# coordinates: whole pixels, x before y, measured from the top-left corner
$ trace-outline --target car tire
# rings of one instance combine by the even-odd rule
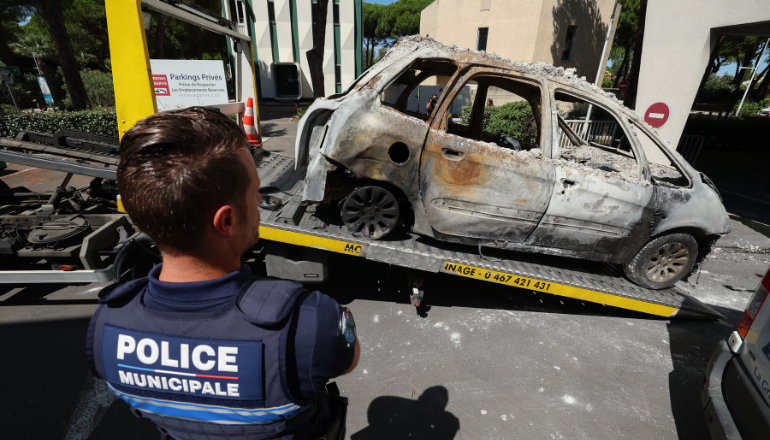
[[[654,290],[663,289],[670,287],[690,273],[696,261],[698,253],[698,245],[693,236],[685,233],[675,233],[659,237],[649,242],[639,250],[635,256],[624,266],[624,272],[631,281],[640,286]]]
[[[382,238],[394,230],[398,224],[400,215],[400,210],[398,201],[392,193],[384,188],[377,186],[365,186],[353,190],[341,203],[341,217],[348,230],[353,236],[369,238],[377,240]]]

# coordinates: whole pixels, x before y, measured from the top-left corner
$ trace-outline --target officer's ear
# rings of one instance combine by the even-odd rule
[[[223,205],[215,211],[212,221],[212,224],[217,234],[226,237],[231,237],[235,235],[235,208],[231,205]]]

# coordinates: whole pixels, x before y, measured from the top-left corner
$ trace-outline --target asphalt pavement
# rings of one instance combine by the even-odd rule
[[[343,394],[348,397],[347,439],[708,439],[708,435],[699,402],[705,365],[716,343],[736,329],[750,295],[770,264],[770,238],[760,233],[770,230],[758,222],[735,216],[733,233],[718,242],[696,284],[682,284],[683,289],[726,316],[719,320],[661,319],[615,308],[443,274],[427,274],[425,307],[412,307],[393,267],[342,255],[331,255],[331,280],[316,287],[350,308],[356,319],[363,353],[357,370],[336,380]],[[155,439],[159,436],[151,422],[135,418],[87,369],[85,337],[89,318],[96,308],[96,297],[103,284],[82,285],[0,285],[0,353],[4,354],[0,369],[0,423],[3,439]],[[263,136],[267,150],[292,152],[297,125],[284,116],[263,119]],[[25,183],[51,187],[63,176],[10,165],[0,178],[11,187],[23,181],[25,174],[36,177]]]

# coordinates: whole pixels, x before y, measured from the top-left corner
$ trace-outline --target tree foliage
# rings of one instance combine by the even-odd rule
[[[484,107],[484,113],[482,122],[483,130],[489,133],[504,136],[508,136],[518,140],[533,143],[537,142],[537,126],[531,105],[527,102],[523,101],[508,103],[498,107],[488,106]],[[462,123],[467,126],[470,125],[470,119],[472,112],[472,106],[464,106],[461,112]]]
[[[96,106],[113,106],[114,102],[108,33],[104,0],[0,0],[0,62],[21,67],[22,74],[36,75],[35,60],[42,63],[41,67],[55,96],[66,104],[74,105],[64,81],[61,58],[53,48],[53,36],[41,13],[32,5],[41,2],[47,6],[54,2],[61,7],[61,13],[72,54],[71,61],[78,79],[83,82],[87,99]],[[221,60],[228,61],[226,37],[213,34],[198,27],[160,14],[153,14],[150,29],[146,31],[148,49],[151,58]],[[194,3],[215,13],[221,13],[221,0],[193,0]],[[23,90],[38,90],[33,76],[30,81],[17,76],[15,79]]]
[[[15,42],[22,32],[18,23],[30,15],[32,11],[30,7],[22,4],[17,0],[0,0],[0,60],[8,65],[23,67],[29,67],[34,65],[31,59],[22,57],[14,52],[10,47],[10,43]]]
[[[392,46],[399,38],[419,33],[421,11],[435,0],[400,0],[388,5],[382,5],[363,2],[364,16],[364,51],[368,56],[365,61],[365,68],[370,67],[374,62],[374,56],[379,46]]]

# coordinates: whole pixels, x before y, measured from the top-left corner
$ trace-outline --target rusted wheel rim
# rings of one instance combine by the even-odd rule
[[[654,282],[666,282],[680,275],[687,266],[690,258],[690,252],[686,245],[677,242],[662,245],[649,259],[644,267],[645,273],[648,279]]]
[[[398,202],[390,192],[382,188],[374,186],[369,186],[357,189],[350,194],[345,201],[342,208],[342,218],[348,229],[354,235],[378,239],[388,234],[396,227],[399,216]]]

